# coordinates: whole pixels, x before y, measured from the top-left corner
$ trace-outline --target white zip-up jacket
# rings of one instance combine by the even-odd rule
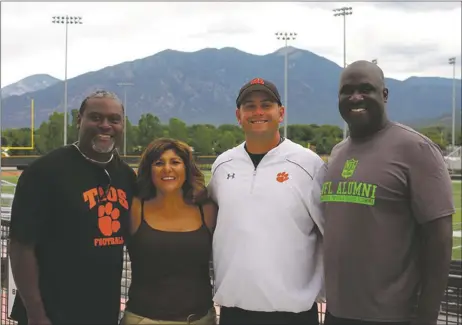
[[[301,312],[311,309],[316,299],[323,295],[324,284],[322,248],[322,238],[324,231],[324,220],[320,204],[321,185],[327,168],[323,160],[312,151],[286,139],[278,146],[266,154],[256,168],[242,144],[221,154],[212,165],[212,177],[208,187],[212,198],[219,206],[217,224],[213,241],[213,254],[216,291],[214,301],[221,306],[242,308],[246,310],[270,312],[276,311],[293,312]]]

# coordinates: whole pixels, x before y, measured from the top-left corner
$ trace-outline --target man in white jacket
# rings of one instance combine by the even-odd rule
[[[281,136],[278,125],[283,121],[285,109],[282,105],[279,93],[274,84],[266,80],[255,78],[241,88],[236,103],[236,117],[245,134],[245,143],[223,153],[217,158],[212,167],[212,176],[209,186],[211,197],[219,207],[218,218],[213,243],[213,253],[216,289],[215,302],[221,306],[220,325],[239,324],[319,324],[316,300],[323,294],[323,279],[322,242],[324,220],[320,207],[321,186],[327,166],[320,157],[311,151]]]

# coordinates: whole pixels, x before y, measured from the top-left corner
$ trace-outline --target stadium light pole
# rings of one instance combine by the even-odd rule
[[[134,86],[134,83],[122,82],[116,84],[120,87],[124,87],[124,112],[123,116],[124,124],[124,144],[123,151],[125,157],[126,155],[126,146],[127,134],[126,129],[127,121],[127,117],[126,113],[127,109],[127,87]]]
[[[352,7],[343,7],[341,8],[333,9],[334,13],[334,17],[337,17],[342,16],[343,18],[343,59],[344,67],[345,69],[347,65],[346,62],[346,16],[348,15],[352,15]],[[346,122],[344,122],[343,135],[343,139],[345,139],[347,135],[347,126]]]
[[[297,33],[291,32],[278,32],[274,34],[278,40],[283,40],[285,44],[284,49],[284,105],[285,109],[284,126],[284,137],[287,138],[288,115],[288,40],[295,40],[297,36]]]
[[[68,107],[67,103],[68,99],[67,92],[67,78],[68,56],[68,25],[70,24],[74,25],[75,24],[82,24],[82,17],[78,16],[71,16],[65,15],[67,16],[53,16],[52,24],[65,24],[65,64],[64,89],[64,145],[67,145],[68,111]]]
[[[2,159],[3,151],[2,149],[3,137],[2,122],[1,124],[2,118],[2,113],[1,115],[2,109],[2,92],[0,89],[0,204],[1,206],[1,200],[2,186],[1,177],[2,163]],[[0,220],[1,222],[2,217],[1,208],[0,206]],[[0,262],[0,270],[1,268],[1,260]]]
[[[453,57],[451,59],[450,57],[448,63],[453,66],[453,79],[452,100],[452,149],[450,150],[454,150],[455,146],[455,133],[456,107],[456,81],[455,77],[456,65],[456,59],[457,58]]]

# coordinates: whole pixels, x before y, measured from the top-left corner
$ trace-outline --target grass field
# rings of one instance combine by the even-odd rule
[[[205,177],[205,181],[207,185],[211,177],[211,172],[209,171],[203,171]]]
[[[461,234],[462,226],[461,222],[462,210],[462,181],[457,182],[453,182],[453,196],[456,212],[453,218],[453,228],[456,234],[453,237],[453,250],[452,255],[453,259],[462,260],[462,241]]]
[[[2,175],[1,179],[8,182],[16,184],[17,182],[18,176],[4,176]],[[14,187],[12,186],[5,186],[3,183],[2,186],[2,193],[6,193],[11,194],[14,192]]]
[[[460,232],[462,231],[462,181],[455,181],[452,183],[453,191],[453,196],[454,202],[456,209],[456,213],[453,218],[453,227],[455,232],[455,236],[453,238],[453,259],[458,259],[459,261],[462,257],[462,240]],[[14,175],[9,172],[2,172],[1,179],[15,184],[17,183],[18,176]],[[14,187],[2,185],[2,193],[13,193]],[[210,171],[204,171],[205,179],[207,185],[211,176]]]

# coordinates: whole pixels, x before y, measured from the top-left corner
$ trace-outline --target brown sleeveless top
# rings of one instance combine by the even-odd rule
[[[205,223],[202,206],[199,206],[202,219],[202,226],[197,230],[186,232],[174,232],[157,230],[149,226],[145,220],[144,213],[144,201],[141,201],[141,223],[136,233],[127,240],[127,247],[131,262],[132,277],[126,309],[140,316],[152,319],[169,320],[177,320],[186,319],[190,314],[201,315],[206,315],[209,309],[213,307],[211,279],[209,273],[212,248],[211,234]]]

